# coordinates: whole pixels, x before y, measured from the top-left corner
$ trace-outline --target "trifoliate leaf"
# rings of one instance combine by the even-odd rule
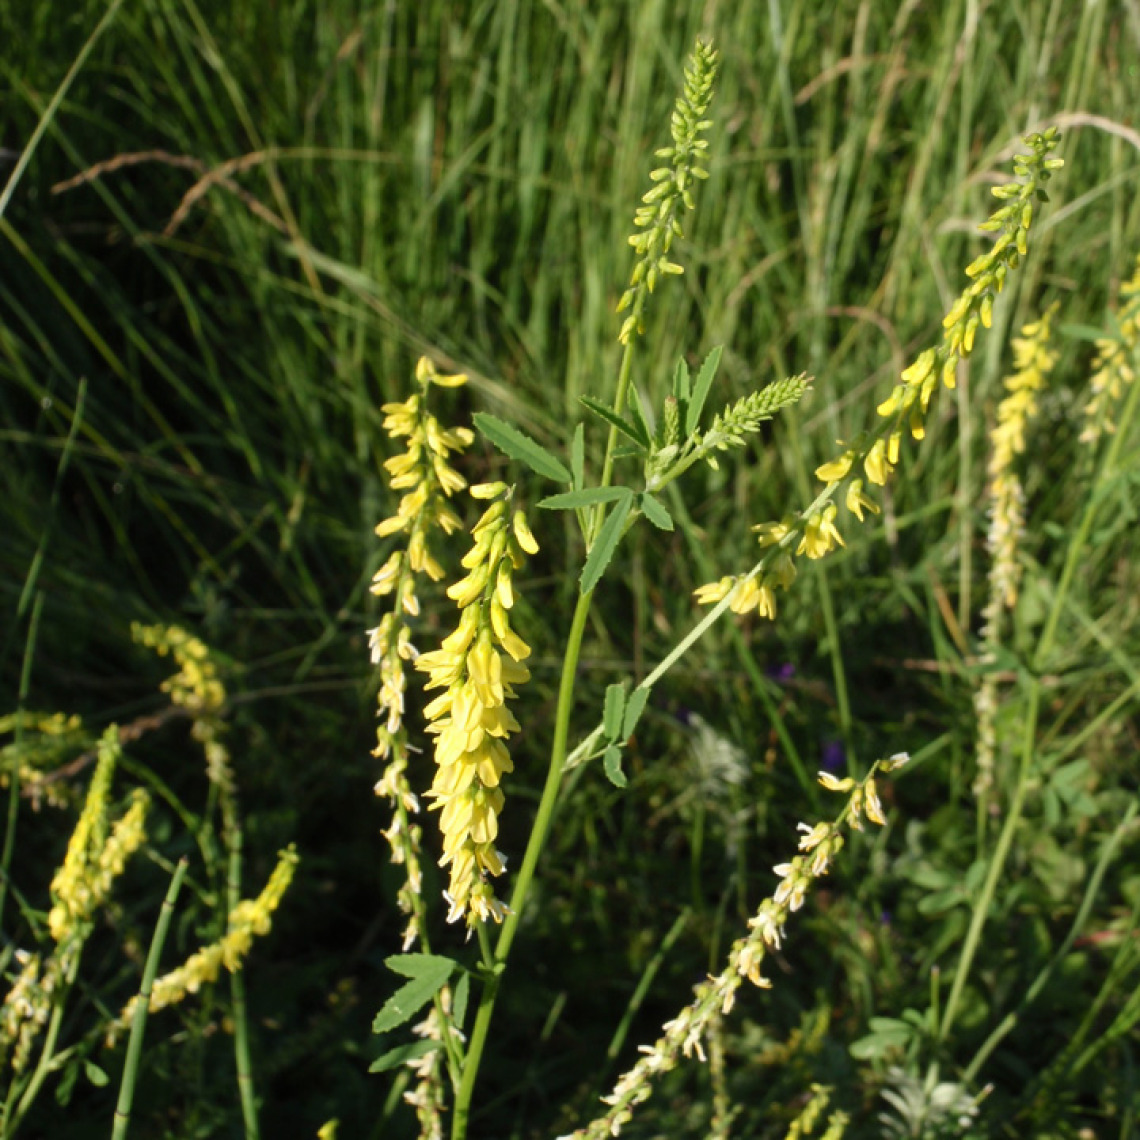
[[[373,1033],[384,1033],[408,1021],[443,988],[457,965],[449,959],[428,955],[399,955],[396,959],[420,958],[428,960],[431,964],[422,963],[414,968],[423,970],[414,979],[403,986],[387,1000],[373,1021]]]

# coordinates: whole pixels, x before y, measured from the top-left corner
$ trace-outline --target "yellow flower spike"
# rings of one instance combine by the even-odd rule
[[[827,484],[836,483],[846,477],[850,470],[856,456],[854,451],[848,450],[842,455],[818,467],[815,472],[816,478]]]
[[[435,582],[444,578],[444,569],[430,547],[436,528],[449,535],[463,527],[447,498],[466,487],[466,480],[447,463],[450,456],[469,447],[475,437],[469,428],[444,428],[427,407],[431,384],[454,389],[467,381],[463,374],[442,375],[428,357],[421,357],[414,368],[418,390],[404,402],[383,404],[383,428],[393,439],[406,438],[404,453],[388,458],[383,465],[393,491],[405,491],[393,516],[377,524],[376,533],[382,538],[405,534],[405,550],[395,550],[374,577],[371,591],[379,596],[395,593],[394,607],[368,635],[372,661],[379,666],[377,746],[372,754],[388,763],[374,790],[390,802],[394,820],[384,834],[390,845],[392,862],[405,866],[406,877],[397,897],[400,908],[408,916],[403,949],[409,950],[421,933],[416,899],[423,883],[419,855],[420,828],[409,823],[409,815],[420,807],[408,784],[406,773],[408,751],[404,727],[405,663],[418,659],[407,620],[421,612],[416,590],[417,576],[425,574]],[[429,688],[450,688],[463,668],[463,658],[444,652],[423,662],[430,675]],[[461,653],[477,632],[477,624],[457,632],[465,638]],[[450,695],[431,702],[444,716],[450,708]]]
[[[504,797],[499,783],[514,768],[504,741],[521,726],[504,704],[531,675],[519,662],[532,650],[511,628],[507,610],[514,602],[512,571],[522,560],[522,550],[538,550],[520,511],[509,517],[510,487],[499,481],[472,488],[474,497],[490,503],[473,532],[473,546],[462,561],[470,574],[446,591],[462,610],[457,630],[446,638],[440,650],[421,655],[415,667],[431,676],[427,688],[446,686],[448,694],[431,702],[425,711],[435,740],[436,775],[429,793],[432,810],[439,810],[445,846],[441,866],[450,866],[447,897],[449,922],[465,918],[469,925],[507,913],[484,877],[503,872],[503,859],[493,848]]]

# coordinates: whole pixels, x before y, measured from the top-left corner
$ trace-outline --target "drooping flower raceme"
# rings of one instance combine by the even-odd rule
[[[825,772],[818,773],[820,782],[828,790],[848,795],[847,803],[834,822],[820,822],[812,827],[800,823],[799,855],[773,869],[781,881],[771,897],[763,901],[749,923],[749,933],[733,942],[725,969],[695,986],[694,999],[663,1027],[662,1036],[651,1046],[642,1046],[640,1060],[618,1080],[611,1094],[602,1098],[609,1109],[591,1123],[561,1140],[603,1140],[618,1136],[638,1105],[650,1097],[653,1082],[659,1075],[676,1068],[682,1056],[695,1055],[705,1060],[703,1043],[715,1018],[730,1013],[738,991],[746,979],[759,988],[769,989],[772,983],[760,972],[763,961],[782,946],[787,918],[804,904],[806,894],[815,880],[825,875],[844,843],[843,825],[861,829],[863,817],[880,826],[886,823],[875,780],[876,772],[896,770],[908,761],[907,753],[899,753],[875,764],[865,780],[840,779]]]
[[[1115,429],[1113,417],[1115,408],[1123,392],[1135,379],[1134,354],[1140,342],[1140,257],[1138,255],[1134,275],[1120,286],[1121,307],[1115,318],[1119,338],[1104,338],[1097,341],[1097,352],[1090,381],[1091,396],[1084,408],[1086,423],[1080,438],[1083,443],[1095,444],[1103,434],[1111,434]]]
[[[377,744],[372,754],[388,763],[374,790],[386,798],[392,806],[392,822],[384,834],[391,848],[393,862],[403,866],[407,875],[397,897],[400,908],[408,917],[402,948],[407,951],[422,934],[418,901],[423,886],[419,853],[421,829],[408,818],[419,810],[419,802],[409,785],[406,773],[408,751],[404,722],[406,680],[405,663],[417,657],[407,619],[420,611],[415,579],[421,572],[438,581],[445,574],[430,547],[435,532],[453,533],[462,525],[447,498],[466,487],[466,480],[448,464],[450,456],[465,449],[473,440],[473,433],[467,428],[444,429],[426,407],[431,385],[452,388],[466,383],[466,375],[442,375],[426,357],[418,361],[415,374],[419,390],[405,402],[384,404],[384,427],[392,438],[407,438],[406,452],[384,462],[392,489],[405,492],[395,515],[377,525],[376,531],[382,538],[403,533],[406,540],[374,575],[371,592],[379,597],[393,595],[393,607],[368,634],[372,661],[380,667]]]
[[[982,613],[983,663],[992,664],[1000,641],[1002,613],[1016,604],[1021,570],[1018,554],[1024,527],[1024,491],[1015,466],[1017,457],[1024,452],[1026,427],[1037,410],[1037,393],[1043,389],[1059,355],[1049,345],[1055,305],[1038,320],[1025,325],[1013,341],[1015,372],[1004,381],[1007,394],[998,407],[997,422],[990,434],[991,451],[987,468],[989,480],[990,520],[987,544],[991,557],[988,599]],[[993,785],[996,755],[996,728],[998,709],[998,676],[991,670],[984,673],[974,696],[976,723],[976,769],[973,792],[982,799]]]
[[[510,512],[511,489],[501,482],[472,487],[472,497],[491,502],[473,531],[474,545],[462,561],[469,574],[446,591],[462,611],[459,625],[435,651],[420,655],[415,667],[429,674],[428,689],[445,689],[425,709],[435,741],[436,774],[428,795],[439,814],[444,846],[440,865],[450,869],[448,922],[465,916],[469,924],[490,918],[501,921],[507,909],[495,896],[488,878],[504,872],[504,856],[494,847],[504,798],[500,779],[513,768],[505,741],[520,726],[505,703],[531,675],[522,663],[532,650],[511,628],[508,614],[514,603],[513,572],[538,548],[521,511]]]
[[[883,422],[851,444],[841,443],[842,453],[819,466],[815,473],[826,487],[799,516],[757,526],[762,546],[774,547],[748,574],[728,576],[695,591],[699,604],[714,604],[730,598],[729,606],[739,614],[755,609],[767,617],[775,616],[773,585],[788,586],[796,573],[791,558],[806,554],[809,559],[819,559],[844,543],[836,524],[838,492],[846,481],[844,506],[862,522],[865,509],[877,514],[879,508],[864,489],[864,478],[870,485],[885,486],[899,461],[904,426],[915,440],[922,440],[930,402],[940,382],[949,388],[955,387],[957,366],[973,352],[977,329],[991,327],[994,301],[1007,276],[1025,254],[1036,199],[1044,197],[1043,186],[1064,163],[1050,156],[1059,142],[1056,128],[1024,138],[1032,153],[1014,156],[1015,180],[993,188],[992,194],[1005,203],[979,229],[998,234],[991,247],[965,269],[971,281],[944,316],[942,344],[924,351],[901,374],[889,397],[876,408]]]

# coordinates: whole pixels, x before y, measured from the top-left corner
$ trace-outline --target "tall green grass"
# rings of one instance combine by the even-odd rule
[[[129,647],[131,619],[189,623],[232,661],[234,737],[250,879],[265,880],[277,849],[296,837],[306,862],[273,938],[247,979],[265,1135],[341,1116],[345,1135],[400,1134],[409,1122],[383,1079],[363,1075],[369,1017],[386,994],[378,959],[395,948],[398,925],[370,787],[370,682],[363,667],[377,521],[392,511],[382,478],[381,402],[400,397],[419,353],[472,375],[471,405],[510,418],[554,450],[565,446],[578,403],[617,368],[615,304],[629,273],[629,223],[694,35],[709,34],[723,53],[710,172],[683,254],[688,270],[653,317],[634,382],[659,407],[677,357],[725,344],[721,396],[803,369],[816,375],[814,395],[739,462],[708,474],[692,522],[674,537],[635,537],[625,579],[598,600],[584,649],[583,689],[596,695],[628,669],[642,676],[692,622],[691,588],[745,562],[747,527],[807,498],[813,468],[856,432],[956,294],[995,180],[1024,130],[1059,122],[1066,165],[1029,262],[995,309],[995,330],[888,494],[885,511],[787,597],[777,624],[714,635],[650,709],[626,795],[584,774],[558,819],[536,916],[521,932],[540,967],[504,990],[498,1061],[472,1135],[532,1135],[576,1120],[602,1085],[593,1061],[612,1042],[614,1005],[631,1005],[612,1053],[625,1059],[718,960],[812,803],[795,774],[841,746],[848,763],[908,745],[921,763],[897,788],[897,830],[860,851],[802,927],[770,1002],[743,1002],[726,1040],[738,1135],[774,1135],[812,1079],[862,1090],[860,1135],[878,1135],[876,1087],[894,1062],[927,1060],[937,969],[950,972],[999,822],[976,817],[970,796],[977,617],[985,598],[985,452],[1011,332],[1056,298],[1069,325],[1101,327],[1140,246],[1137,125],[1140,31],[1132,5],[1097,1],[701,5],[625,4],[225,4],[140,0],[119,8],[49,123],[0,221],[0,563],[5,594],[0,663],[11,709],[27,672],[27,706],[81,712],[95,725],[155,711],[157,671]],[[1023,1135],[1030,1103],[1038,1133],[1128,1135],[1136,1128],[1129,1025],[1064,1081],[1035,1085],[1090,1007],[1089,1049],[1136,988],[1125,918],[1138,884],[1126,858],[1089,879],[1132,794],[1137,676],[1134,449],[1095,483],[1078,431],[1091,348],[1080,327],[1065,337],[1028,469],[1028,572],[1013,653],[1042,622],[1092,485],[1100,499],[1043,683],[1040,729],[1026,815],[958,1020],[958,1046],[930,1046],[952,1079],[1064,944],[1083,896],[1098,918],[1051,968],[1050,981],[978,1075]],[[0,144],[19,154],[106,6],[7,3],[0,4]],[[211,1033],[228,1016],[220,994],[182,1023],[150,1021],[160,1040],[136,1097],[135,1122],[173,1112],[172,1134],[239,1134],[240,1106],[208,1094],[229,1058]],[[574,546],[550,523],[529,595],[543,604],[527,624],[538,660],[526,721],[538,737],[553,711],[558,632],[573,605]],[[135,774],[185,807],[201,800],[201,766],[174,729],[139,741]],[[644,1133],[705,1134],[706,1076],[693,1071],[658,1101]],[[59,860],[67,825],[28,813],[21,820],[13,875]],[[109,1121],[110,1097],[90,1088],[65,1129],[45,1106],[54,1135],[88,1135]],[[166,885],[142,875],[121,927],[143,940]],[[748,778],[728,785],[706,758],[712,745],[739,750]],[[134,992],[109,940],[94,989]],[[20,596],[39,549],[35,638]],[[154,851],[167,860],[179,829],[172,809]],[[484,450],[467,473],[494,477],[501,460]],[[650,971],[667,997],[631,1000]],[[188,947],[205,908],[169,936]],[[683,913],[692,916],[665,956],[657,949]],[[695,711],[714,735],[696,748]]]

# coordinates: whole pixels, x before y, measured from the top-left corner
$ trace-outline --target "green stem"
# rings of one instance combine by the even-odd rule
[[[0,217],[4,214],[9,202],[43,137],[52,123],[72,83],[83,67],[96,42],[113,21],[124,0],[114,0],[83,45],[43,113],[0,195]]]
[[[1015,790],[1011,804],[988,868],[987,876],[975,906],[960,957],[939,1033],[939,1041],[945,1041],[948,1037],[969,972],[980,942],[982,933],[1023,809],[1033,758],[1040,699],[1040,683],[1033,679]]]
[[[1122,446],[1129,433],[1130,425],[1140,399],[1140,383],[1133,382],[1118,425],[1100,468],[1097,479],[1090,493],[1076,534],[1068,549],[1060,581],[1054,595],[1052,605],[1034,657],[1035,668],[1042,668],[1046,657],[1053,647],[1061,614],[1103,498],[1100,490],[1106,475],[1116,467]]]
[[[510,913],[506,918],[495,949],[492,975],[486,979],[472,1030],[459,1089],[457,1093],[451,1131],[452,1140],[465,1140],[473,1092],[503,973],[541,852],[544,846],[560,788],[566,756],[570,716],[582,640],[593,596],[592,592],[579,595],[570,628],[562,669],[549,767],[537,814],[510,901]]]
[[[620,416],[623,410],[632,372],[633,354],[632,349],[633,337],[624,347],[620,363],[613,405],[613,413]],[[614,459],[618,438],[618,429],[612,424],[609,430],[599,487],[607,487],[611,484]],[[587,550],[591,546],[602,524],[605,510],[604,504],[599,504],[593,514],[587,529],[586,538]]]
[[[188,866],[187,858],[182,858],[177,865],[160,912],[145,965],[142,984],[134,1013],[114,1120],[112,1140],[125,1140],[129,1123],[136,1079],[139,1066],[151,992],[174,909]]]
[[[14,854],[16,832],[19,817],[20,773],[18,758],[10,767],[8,808],[3,851],[0,855],[0,929],[6,903],[12,859]],[[29,624],[17,698],[17,717],[14,736],[16,757],[21,756],[23,737],[23,719],[30,683],[31,668],[44,596],[42,592],[36,592]]]
[[[248,1021],[243,972],[239,969],[230,974],[231,998],[235,1030],[234,1035],[235,1065],[246,1140],[258,1140],[259,1129],[250,1055]],[[241,872],[243,837],[232,792],[223,792],[223,809],[229,852],[227,883],[227,914],[233,914],[241,900]]]
[[[1040,702],[1040,682],[1035,676],[1031,682],[1030,699],[1023,736],[1021,759],[1013,799],[991,860],[985,883],[972,917],[960,958],[939,1035],[940,1042],[947,1039],[968,974],[979,945],[983,928],[1023,809],[1034,749]],[[1111,444],[1106,452],[1096,481],[1089,495],[1079,526],[1068,549],[1060,581],[1054,594],[1050,611],[1032,659],[1034,670],[1042,670],[1054,645],[1061,615],[1102,500],[1100,491],[1105,475],[1115,468],[1140,398],[1140,384],[1133,383]]]
[[[530,886],[546,839],[557,802],[566,760],[570,718],[581,646],[593,596],[593,591],[578,596],[568,637],[561,674],[549,768],[535,821],[511,897],[510,910],[496,945],[491,972],[484,985],[472,1030],[455,1104],[452,1126],[452,1140],[465,1140],[474,1088],[502,977]],[[619,416],[623,409],[631,378],[633,357],[632,341],[623,347],[612,408]],[[610,426],[599,486],[606,487],[611,483],[618,433],[616,427]],[[605,506],[600,504],[588,522],[585,535],[587,549],[592,545],[604,520]]]
[[[5,1119],[1,1136],[6,1140],[15,1135],[21,1121],[34,1102],[48,1074],[53,1071],[53,1063],[56,1057],[55,1048],[68,998],[78,972],[83,944],[73,930],[72,935],[78,939],[65,968],[58,987],[52,998],[52,1012],[43,1047],[35,1070],[21,1097],[18,1105],[9,1119]],[[64,951],[61,946],[55,953],[62,957]]]
[[[1116,853],[1138,810],[1138,803],[1132,802],[1123,819],[1103,846],[1101,855],[1091,876],[1083,899],[1066,937],[1044,969],[1040,972],[1019,1003],[990,1034],[964,1072],[962,1080],[968,1086],[997,1046],[1016,1026],[1024,1013],[1038,996],[1068,956],[1087,921],[1109,864]]]

